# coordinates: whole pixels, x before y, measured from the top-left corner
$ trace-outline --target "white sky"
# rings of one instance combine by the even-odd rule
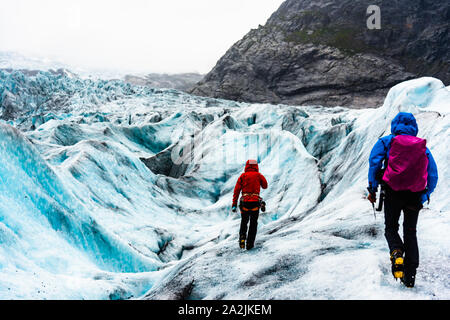
[[[240,39],[251,29],[263,25],[284,0],[0,0],[0,51],[15,51],[25,55],[32,55],[46,57],[83,68],[107,69],[131,72],[194,72],[207,73],[230,46]]]

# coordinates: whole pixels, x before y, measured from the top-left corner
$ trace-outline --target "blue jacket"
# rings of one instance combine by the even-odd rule
[[[416,120],[411,113],[400,112],[393,120],[391,124],[391,135],[380,138],[373,148],[369,158],[369,175],[368,173],[369,188],[376,192],[379,183],[376,178],[377,172],[383,168],[384,160],[388,158],[391,142],[396,135],[408,135],[417,136],[418,132],[418,128]],[[427,190],[422,196],[422,203],[425,203],[435,189],[438,181],[438,172],[436,163],[429,149],[427,147],[426,152],[429,161],[428,168]]]

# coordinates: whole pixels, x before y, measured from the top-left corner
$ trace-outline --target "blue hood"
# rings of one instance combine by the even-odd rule
[[[416,120],[414,116],[410,113],[401,112],[397,114],[397,115],[393,120],[391,124],[391,133],[394,135],[406,135],[417,136],[418,132],[418,128]]]

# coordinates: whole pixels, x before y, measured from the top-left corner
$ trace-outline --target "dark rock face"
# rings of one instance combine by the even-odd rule
[[[394,1],[380,0],[286,0],[270,18],[266,25],[250,31],[246,36],[227,51],[214,68],[191,92],[198,95],[249,102],[278,103],[295,105],[318,104],[326,106],[375,107],[381,104],[390,87],[400,82],[422,76],[432,76],[440,79],[447,85],[450,81],[450,2],[446,0],[398,0]],[[367,12],[368,5],[378,5],[381,10],[381,29],[370,30],[367,26],[367,20],[370,16]]]

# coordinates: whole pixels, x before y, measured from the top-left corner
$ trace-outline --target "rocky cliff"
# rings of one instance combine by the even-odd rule
[[[293,105],[318,104],[328,106],[375,107],[381,104],[390,87],[402,81],[421,76],[439,77],[447,86],[450,81],[450,2],[446,0],[398,0],[394,1],[378,0],[287,0],[269,19],[265,25],[253,30],[229,49],[212,70],[191,92],[197,95],[222,98],[248,102],[280,103]],[[381,29],[369,29],[367,25],[369,5],[378,5],[381,10]]]

